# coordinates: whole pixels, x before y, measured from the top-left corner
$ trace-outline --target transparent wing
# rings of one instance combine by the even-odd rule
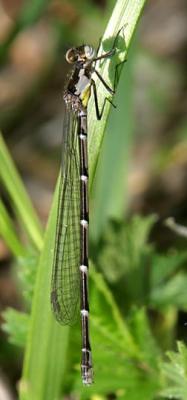
[[[56,318],[61,324],[73,324],[76,320],[77,314],[77,310],[79,306],[80,282],[79,266],[80,260],[80,188],[79,165],[79,157],[77,133],[77,118],[66,109],[63,131],[63,143],[62,166],[60,183],[57,221],[55,245],[53,263],[52,279],[51,298],[52,307]]]

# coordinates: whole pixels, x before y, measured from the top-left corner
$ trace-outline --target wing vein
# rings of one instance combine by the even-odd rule
[[[66,110],[63,131],[63,142],[62,161],[59,194],[57,220],[56,235],[53,262],[52,276],[51,299],[52,307],[57,320],[63,324],[73,324],[76,320],[79,303],[80,281],[79,267],[80,257],[80,188],[79,165],[79,155],[77,129],[77,119],[75,115]]]

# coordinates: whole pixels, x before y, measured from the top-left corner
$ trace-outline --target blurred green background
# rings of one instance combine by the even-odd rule
[[[185,0],[147,1],[128,53],[114,101],[117,106],[110,114],[90,198],[91,211],[90,226],[91,280],[90,284],[91,332],[95,372],[95,383],[93,387],[84,389],[81,384],[79,375],[80,331],[79,323],[69,330],[55,325],[55,335],[49,333],[46,353],[56,340],[62,342],[61,350],[56,349],[56,354],[62,355],[61,365],[50,373],[48,364],[37,369],[37,358],[33,368],[37,380],[45,382],[45,391],[28,394],[24,385],[30,384],[21,377],[29,377],[29,350],[26,351],[24,373],[22,369],[25,345],[29,347],[27,336],[30,324],[30,312],[39,254],[42,246],[42,228],[27,204],[24,218],[22,207],[26,202],[9,157],[13,159],[43,228],[46,226],[60,164],[63,117],[63,88],[69,69],[64,56],[69,47],[88,42],[96,47],[105,29],[116,1],[84,1],[36,0],[26,3],[22,0],[0,1],[0,129],[11,157],[1,141],[0,159],[1,193],[0,214],[0,343],[0,400],[13,400],[18,398],[18,389],[22,386],[20,399],[35,400],[78,399],[107,400],[120,399],[136,400],[169,399],[187,399],[187,350],[185,345],[187,325],[187,229],[187,187],[186,183],[187,171],[186,65],[187,59],[187,4]],[[172,216],[178,225],[165,223]],[[34,336],[32,327],[29,336],[29,344]],[[19,208],[16,202],[17,191]],[[47,253],[43,252],[42,261]]]

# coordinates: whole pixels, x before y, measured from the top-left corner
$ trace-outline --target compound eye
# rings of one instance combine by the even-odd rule
[[[86,59],[90,60],[94,58],[95,54],[95,50],[92,46],[86,45],[85,44],[84,49]]]
[[[78,56],[76,50],[73,48],[69,49],[66,53],[66,61],[71,64],[75,63],[78,59]]]

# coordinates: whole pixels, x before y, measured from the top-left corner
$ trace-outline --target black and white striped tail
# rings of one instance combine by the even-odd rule
[[[89,337],[89,314],[88,291],[88,238],[89,216],[88,193],[88,165],[87,142],[87,115],[86,110],[84,112],[80,112],[78,119],[79,148],[80,160],[80,197],[81,201],[80,220],[80,239],[81,243],[80,256],[80,282],[81,288],[80,292],[81,302],[81,311],[82,339],[82,353],[81,368],[82,380],[85,385],[90,385],[93,381],[92,357],[91,352],[91,347]]]

